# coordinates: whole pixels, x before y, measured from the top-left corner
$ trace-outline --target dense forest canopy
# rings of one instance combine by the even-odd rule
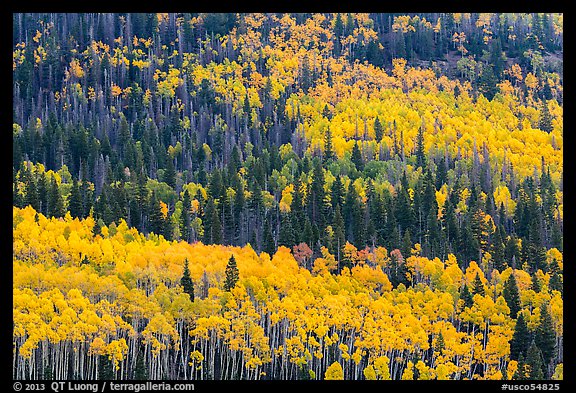
[[[447,13],[395,14],[141,14],[17,14],[13,14],[14,378],[190,379],[562,379],[563,121],[563,14]]]

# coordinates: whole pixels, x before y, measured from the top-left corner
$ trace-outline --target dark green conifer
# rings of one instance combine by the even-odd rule
[[[226,275],[224,285],[224,290],[229,292],[233,288],[235,287],[239,279],[239,273],[234,255],[231,255],[226,267],[225,274]]]
[[[512,272],[509,277],[504,283],[503,296],[510,310],[510,317],[516,319],[519,311],[521,310],[521,306],[520,297],[515,276]]]
[[[191,301],[194,302],[194,285],[190,275],[189,267],[188,263],[188,259],[186,257],[184,264],[184,266],[183,275],[181,279],[180,284],[182,286],[185,293],[188,294]]]
[[[523,313],[519,312],[514,331],[513,336],[510,342],[510,360],[519,360],[520,353],[526,353],[530,344],[531,339],[531,335],[526,324]]]

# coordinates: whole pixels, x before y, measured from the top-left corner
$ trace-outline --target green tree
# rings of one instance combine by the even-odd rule
[[[54,379],[54,375],[52,370],[52,366],[51,365],[47,365],[44,367],[43,374],[43,379],[46,380],[52,380]]]
[[[135,366],[134,375],[134,379],[137,380],[145,380],[149,379],[148,376],[148,370],[145,364],[144,357],[144,350],[141,348],[138,352],[138,353]]]
[[[186,189],[183,196],[182,203],[182,211],[180,215],[180,230],[181,236],[186,242],[190,242],[191,238],[191,233],[190,228],[191,220],[190,213],[191,205],[191,201],[188,189]]]
[[[415,151],[416,159],[416,167],[422,167],[422,168],[426,165],[426,161],[424,145],[424,124],[422,124],[419,129],[417,134]]]
[[[273,255],[276,249],[276,245],[275,244],[274,239],[270,225],[270,221],[267,217],[265,220],[263,234],[263,241],[262,250],[267,253],[271,256]]]
[[[183,275],[181,279],[180,284],[182,286],[185,293],[188,294],[191,301],[194,302],[194,285],[190,275],[188,260],[186,257],[184,264],[184,266]]]
[[[224,290],[229,292],[233,288],[235,287],[237,282],[239,279],[239,271],[233,254],[231,256],[227,264],[225,272],[226,276],[224,284]]]
[[[404,172],[401,181],[401,188],[396,194],[394,202],[395,211],[394,214],[400,226],[400,231],[403,232],[409,229],[413,228],[415,220],[415,214],[412,205],[412,203],[409,192],[409,187],[407,179],[406,172]]]
[[[485,297],[486,293],[485,288],[483,283],[480,277],[478,272],[477,272],[473,282],[472,285],[472,296],[478,294]]]
[[[563,291],[563,285],[561,275],[561,273],[559,269],[557,261],[554,258],[550,265],[549,269],[551,273],[551,275],[549,283],[549,287],[550,291],[555,291],[553,290],[559,291],[562,295]]]
[[[150,199],[149,210],[149,227],[150,231],[158,235],[163,235],[166,231],[166,220],[161,209],[160,200],[154,190]]]
[[[492,100],[494,96],[498,91],[498,87],[497,86],[498,80],[496,76],[492,65],[482,66],[482,70],[478,82],[478,91],[482,94],[489,100]]]
[[[281,216],[281,220],[279,234],[278,245],[287,247],[292,248],[296,243],[296,236],[294,230],[292,226],[292,222],[291,218],[289,214],[284,214],[284,212]]]
[[[556,344],[556,336],[552,318],[548,310],[548,304],[542,304],[540,312],[540,318],[535,330],[534,339],[535,343],[541,351],[545,366],[549,365],[555,356]]]
[[[510,309],[510,314],[511,318],[516,319],[519,311],[521,310],[521,306],[520,297],[515,276],[512,272],[509,277],[504,283],[503,296],[507,304]]]
[[[548,105],[547,101],[542,101],[541,105],[540,114],[538,122],[538,128],[549,133],[553,130],[553,126],[552,122],[553,118],[548,107]]]
[[[464,300],[463,301],[463,307],[469,307],[469,308],[473,306],[473,299],[469,289],[467,285],[465,283],[460,294],[460,299]]]
[[[528,348],[530,344],[531,339],[531,335],[526,324],[523,313],[519,312],[512,339],[510,341],[510,360],[519,360],[519,356],[523,353],[527,353]]]
[[[525,361],[523,353],[520,353],[518,357],[518,366],[516,371],[513,376],[512,380],[527,380],[529,377],[529,367]]]
[[[335,210],[334,218],[333,220],[332,227],[334,234],[334,239],[332,245],[331,253],[336,255],[338,263],[339,261],[340,263],[341,251],[345,244],[345,228],[344,219],[341,212],[340,204],[337,204]]]
[[[532,281],[530,289],[534,291],[535,293],[539,293],[541,290],[541,286],[540,281],[537,275],[535,273],[532,277]]]
[[[351,241],[359,250],[365,247],[365,235],[364,210],[364,206],[352,182],[350,182],[348,189],[344,206],[344,217],[347,239],[351,239]]]
[[[332,208],[335,214],[336,205],[342,206],[344,200],[345,194],[345,190],[342,181],[341,176],[337,176],[332,185],[331,192],[331,200]]]
[[[164,182],[168,184],[172,189],[176,189],[176,176],[177,176],[175,168],[172,159],[168,158],[165,172],[164,173]]]
[[[491,247],[491,251],[493,260],[493,264],[494,268],[501,272],[505,270],[508,266],[508,265],[505,259],[504,248],[504,244],[503,235],[505,231],[502,225],[496,227],[492,241]]]
[[[112,360],[106,355],[100,355],[99,358],[98,379],[101,380],[113,380],[114,378],[114,374]]]
[[[352,163],[354,163],[355,166],[358,171],[362,172],[364,168],[364,162],[359,146],[359,142],[355,141],[352,151],[351,155],[351,159]]]
[[[62,196],[59,191],[59,188],[54,176],[52,176],[50,182],[48,194],[48,204],[47,215],[53,217],[63,217],[65,213],[64,204]]]
[[[26,205],[32,206],[36,211],[40,211],[40,200],[36,182],[31,175],[28,181],[26,184],[24,201]]]
[[[326,218],[324,214],[326,210],[324,201],[325,197],[324,182],[325,184],[324,175],[324,170],[318,160],[314,166],[312,183],[310,187],[310,194],[308,200],[310,217],[322,230],[326,224]]]
[[[406,230],[404,233],[402,240],[401,251],[405,258],[411,257],[411,253],[413,242],[412,242],[410,230]]]
[[[82,218],[83,216],[82,195],[81,194],[80,188],[75,177],[73,180],[71,191],[69,196],[68,209],[72,217],[77,217]]]
[[[375,118],[374,124],[375,138],[378,143],[382,140],[383,134],[383,127],[378,117]]]
[[[333,146],[333,138],[331,129],[328,127],[325,133],[324,138],[324,153],[323,157],[324,159],[324,163],[329,163],[335,160],[336,159],[336,155]]]
[[[223,240],[222,230],[222,226],[218,209],[214,208],[210,217],[211,225],[210,224],[211,234],[211,243],[216,244],[222,244]]]
[[[305,94],[312,87],[313,81],[313,75],[310,67],[308,55],[303,55],[302,62],[300,72],[300,84]]]
[[[543,355],[541,351],[537,346],[533,340],[531,344],[528,349],[526,357],[526,363],[529,367],[529,371],[528,380],[544,380],[543,366],[544,368],[543,359]]]
[[[304,196],[301,190],[301,183],[298,178],[294,184],[294,189],[292,198],[292,202],[290,206],[290,213],[292,221],[292,227],[294,231],[294,236],[297,243],[301,241],[301,237],[304,223],[305,221],[304,200]]]

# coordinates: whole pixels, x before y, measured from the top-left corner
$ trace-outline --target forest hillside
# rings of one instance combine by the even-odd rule
[[[563,15],[542,13],[300,14],[111,13],[55,14],[14,13],[13,18],[13,378],[28,379],[563,379]]]

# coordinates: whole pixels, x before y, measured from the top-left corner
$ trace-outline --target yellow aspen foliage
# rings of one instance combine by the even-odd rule
[[[511,380],[512,380],[514,375],[518,369],[518,362],[515,360],[511,360],[508,364],[506,376],[506,379]]]
[[[500,185],[496,187],[493,195],[494,199],[495,206],[500,207],[501,203],[504,206],[506,214],[509,216],[513,215],[515,211],[516,203],[512,198],[509,189],[504,185]]]
[[[377,380],[377,378],[375,370],[373,365],[368,365],[368,366],[364,368],[363,373],[366,380]]]
[[[122,94],[122,88],[119,86],[115,84],[113,84],[111,88],[111,92],[112,96],[117,97]]]
[[[120,368],[119,363],[124,360],[124,358],[128,351],[128,346],[125,339],[121,337],[121,339],[112,341],[106,346],[106,350],[105,352],[112,361],[114,369],[117,370]]]
[[[563,270],[563,254],[556,248],[552,248],[546,251],[546,261],[549,265],[554,260],[556,260],[560,269]]]
[[[445,363],[438,364],[434,370],[434,372],[436,375],[436,379],[441,380],[447,380],[452,379],[451,377],[458,371],[458,367],[453,363],[449,361]]]
[[[167,204],[162,201],[159,201],[160,208],[160,212],[161,212],[163,218],[166,219],[168,215],[168,208]]]
[[[144,236],[121,220],[113,225],[102,227],[100,235],[93,235],[94,219],[47,218],[30,207],[22,209],[13,207],[14,351],[20,362],[41,354],[45,345],[84,345],[89,356],[106,355],[113,362],[116,372],[120,373],[134,354],[133,337],[141,337],[155,365],[170,356],[178,355],[197,372],[204,372],[214,361],[211,345],[220,345],[225,356],[241,356],[244,372],[258,373],[275,358],[299,368],[313,359],[324,360],[330,348],[337,348],[337,357],[332,364],[315,370],[326,378],[344,378],[343,365],[354,367],[369,359],[368,365],[362,371],[366,379],[414,378],[414,366],[420,378],[463,378],[468,372],[467,365],[476,360],[485,366],[485,378],[501,378],[500,364],[509,357],[509,342],[515,329],[501,288],[510,274],[515,274],[526,319],[530,330],[538,326],[541,306],[548,305],[556,334],[563,335],[563,302],[560,292],[547,293],[548,274],[537,272],[544,289],[539,293],[533,292],[531,277],[527,272],[510,268],[486,278],[476,262],[471,262],[464,273],[452,253],[444,261],[423,257],[418,249],[405,262],[413,285],[393,287],[387,275],[391,265],[387,250],[381,247],[359,250],[350,243],[345,254],[354,263],[338,274],[336,257],[326,248],[321,249],[321,257],[315,259],[312,272],[299,265],[291,249],[279,247],[275,255],[257,254],[252,247],[194,244]],[[399,353],[415,354],[430,349],[429,337],[433,337],[434,367],[429,367],[419,361],[391,374]],[[478,273],[487,291],[487,296],[474,295],[472,307],[462,310],[456,304],[463,282],[471,285]],[[241,278],[231,292],[221,290],[231,252],[235,255]],[[197,297],[193,303],[184,295],[180,282],[186,259]],[[481,328],[475,332],[458,329],[455,320],[461,325],[470,322]],[[185,337],[190,337],[192,346],[183,354]],[[440,331],[444,342],[442,350],[437,348]],[[549,250],[549,254],[561,259],[561,252]],[[457,367],[452,361],[457,356],[460,360]]]
[[[419,371],[419,375],[418,379],[421,380],[427,380],[434,379],[435,375],[434,370],[430,367],[426,366],[425,363],[420,360],[416,363],[415,368]]]
[[[414,379],[414,375],[413,368],[414,370],[414,365],[412,361],[408,361],[406,366],[402,374],[402,380],[412,380]]]
[[[281,212],[286,213],[290,212],[290,207],[292,203],[292,197],[294,190],[294,185],[295,184],[291,183],[289,185],[285,187],[282,191],[282,195],[281,199],[279,203],[279,207]]]
[[[70,71],[73,76],[78,79],[81,79],[84,75],[84,71],[81,66],[78,60],[77,59],[73,59],[70,64]]]
[[[341,364],[338,362],[333,362],[327,369],[325,373],[325,380],[343,380],[344,378],[344,373]]]
[[[528,89],[533,90],[538,86],[538,79],[533,73],[529,72],[526,76],[524,81],[526,86]]]
[[[390,361],[388,357],[386,356],[380,356],[373,361],[374,369],[377,379],[388,380],[390,380],[390,376],[389,365]]]
[[[563,380],[563,363],[561,363],[556,366],[553,376],[552,374],[552,379],[555,380]]]

